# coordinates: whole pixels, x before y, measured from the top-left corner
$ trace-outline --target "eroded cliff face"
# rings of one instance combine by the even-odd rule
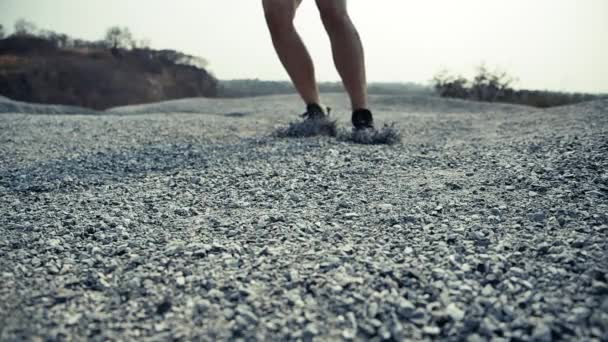
[[[99,48],[58,48],[43,39],[32,37],[12,37],[0,41],[0,94],[15,100],[38,103],[80,106],[99,110],[117,106],[189,97],[216,97],[218,81],[204,69],[188,65],[178,64],[167,51],[157,51],[145,49],[125,50],[115,50]]]

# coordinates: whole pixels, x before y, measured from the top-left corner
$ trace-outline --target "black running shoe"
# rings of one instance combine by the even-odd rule
[[[353,111],[351,120],[355,130],[373,129],[374,128],[372,112],[367,109],[358,109]]]
[[[325,113],[321,106],[315,103],[312,103],[307,105],[306,112],[301,115],[303,117],[307,119],[308,120],[318,120],[325,119],[328,115],[329,113]],[[328,112],[331,110],[328,106]]]

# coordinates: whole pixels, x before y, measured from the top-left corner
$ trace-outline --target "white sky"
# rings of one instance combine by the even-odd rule
[[[363,39],[368,63],[368,77],[370,81],[427,82],[443,67],[469,76],[475,66],[484,61],[490,67],[500,67],[520,79],[516,87],[527,88],[608,93],[608,0],[350,0],[349,5],[352,17]],[[288,79],[274,53],[264,21],[260,0],[0,0],[0,23],[10,31],[16,19],[25,18],[44,28],[86,39],[100,39],[111,25],[128,26],[136,37],[150,39],[154,48],[169,48],[204,57],[210,61],[210,69],[220,79],[245,78]],[[313,0],[303,0],[296,22],[314,58],[319,81],[339,80],[332,63],[329,43],[318,16]]]

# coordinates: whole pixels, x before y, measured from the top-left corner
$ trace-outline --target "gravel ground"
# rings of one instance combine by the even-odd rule
[[[285,139],[272,137],[277,125],[285,125],[299,114],[301,106],[293,95],[243,100],[182,100],[153,105],[121,108],[100,115],[55,115],[1,114],[0,123],[0,340],[323,340],[507,340],[520,341],[583,340],[608,341],[608,100],[548,110],[420,97],[372,97],[378,123],[396,122],[403,134],[402,143],[394,145],[360,145],[328,137]],[[343,96],[327,95],[342,128],[349,123]]]

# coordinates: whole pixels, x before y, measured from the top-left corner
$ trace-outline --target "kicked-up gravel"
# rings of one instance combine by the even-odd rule
[[[401,131],[401,142],[393,145],[368,145],[330,137],[279,138],[272,132],[294,120],[303,107],[295,96],[231,100],[186,100],[117,109],[105,113],[81,115],[0,114],[0,341],[40,340],[362,340],[541,341],[564,340],[608,341],[608,100],[546,110],[415,96],[373,96],[377,125],[394,123]],[[343,129],[350,120],[343,95],[327,95],[326,100]]]

